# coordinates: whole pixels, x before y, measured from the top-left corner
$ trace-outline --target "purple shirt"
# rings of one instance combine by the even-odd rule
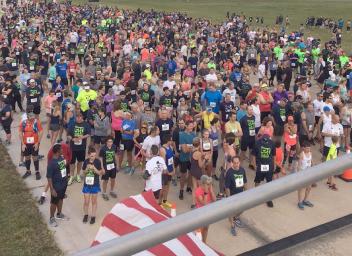
[[[113,103],[116,99],[116,97],[113,93],[113,95],[107,94],[104,97],[104,103],[107,103],[106,108],[106,112],[109,113],[113,110]]]
[[[276,91],[272,93],[273,101],[274,99],[273,106],[273,107],[277,105],[278,105],[278,101],[279,101],[284,98],[288,99],[288,96],[286,91],[282,91],[281,93],[277,91]]]

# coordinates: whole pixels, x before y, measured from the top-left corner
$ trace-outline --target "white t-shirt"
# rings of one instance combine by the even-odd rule
[[[320,101],[316,99],[313,101],[313,105],[315,116],[316,116],[320,117],[322,113],[323,112],[321,112],[323,108],[322,109],[322,105],[324,105],[324,102],[322,101]]]
[[[258,78],[262,79],[265,75],[265,64],[260,64],[258,67]]]
[[[254,105],[251,105],[253,109],[253,113],[255,118],[255,128],[261,127],[261,114],[260,109],[258,104],[257,106],[253,104]]]
[[[145,159],[149,160],[150,158],[151,152],[150,152],[152,145],[157,145],[159,147],[161,142],[160,141],[160,136],[158,135],[154,137],[150,136],[147,136],[143,142],[142,145],[142,149],[145,150],[146,154],[147,154],[147,158]]]
[[[228,88],[223,91],[223,96],[225,99],[226,94],[230,94],[231,98],[231,100],[235,105],[236,103],[236,89],[232,89],[232,90]]]
[[[343,126],[339,123],[335,124],[328,122],[323,125],[322,133],[325,133],[334,134],[334,136],[341,137],[343,134]],[[324,145],[328,147],[332,144],[332,138],[330,137],[326,137],[325,135],[324,140]],[[339,141],[338,143],[337,141],[336,147],[338,148],[340,145]]]
[[[211,73],[207,74],[205,77],[205,80],[208,82],[216,82],[218,79],[216,74],[215,73],[213,74],[209,74]]]
[[[146,181],[145,187],[145,191],[151,190],[153,191],[157,191],[161,189],[162,187],[162,174],[164,170],[168,170],[165,162],[163,158],[159,156],[155,156],[146,162],[146,169],[150,175],[149,179],[147,180]]]
[[[170,89],[168,90],[173,90],[176,85],[176,83],[177,82],[173,81],[166,80],[163,84],[163,88],[167,87]]]

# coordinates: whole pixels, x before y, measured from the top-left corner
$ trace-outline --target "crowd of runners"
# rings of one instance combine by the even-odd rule
[[[1,123],[6,134],[6,144],[21,139],[21,169],[24,179],[31,177],[33,169],[37,181],[45,174],[48,181],[40,201],[44,203],[47,193],[51,195],[50,226],[58,226],[56,219],[68,218],[62,213],[63,199],[67,196],[66,187],[81,182],[84,201],[82,214],[84,223],[95,224],[98,200],[116,200],[119,190],[117,172],[137,173],[145,179],[145,191],[152,190],[156,199],[165,208],[169,207],[168,194],[170,184],[179,187],[179,200],[192,196],[192,208],[196,208],[249,189],[246,172],[255,172],[255,186],[313,166],[311,149],[314,145],[323,155],[317,163],[336,158],[339,152],[349,150],[352,115],[350,99],[352,60],[341,47],[342,33],[339,29],[329,42],[321,42],[317,39],[297,32],[287,33],[271,28],[250,29],[243,16],[230,15],[222,24],[213,24],[205,19],[193,19],[182,14],[139,10],[133,11],[105,7],[75,6],[67,4],[38,4],[21,7],[8,7],[1,18],[0,37],[1,46],[0,59]],[[297,207],[302,210],[313,205],[309,200],[311,186],[298,191]],[[230,219],[231,234],[236,235],[238,227],[243,227],[238,215]],[[11,138],[13,118],[21,119],[18,128],[19,137]],[[39,146],[43,140],[50,140],[51,148],[48,154]],[[47,170],[39,170],[39,161],[42,156],[48,161]],[[338,188],[332,176],[327,182],[327,187],[335,192]],[[208,230],[204,226],[202,233],[205,242]],[[266,206],[273,207],[273,202],[269,201]]]

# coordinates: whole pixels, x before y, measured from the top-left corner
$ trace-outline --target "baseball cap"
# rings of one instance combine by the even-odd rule
[[[264,82],[261,86],[261,88],[265,88],[269,86],[265,83]]]
[[[324,113],[325,112],[331,111],[330,107],[326,106],[324,106],[323,109]]]

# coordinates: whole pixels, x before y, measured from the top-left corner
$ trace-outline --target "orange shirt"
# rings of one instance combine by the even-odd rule
[[[26,120],[24,121],[25,123],[24,132],[23,129],[23,121],[21,122],[19,126],[19,134],[20,132],[23,136],[23,140],[22,143],[25,144],[31,144],[33,145],[38,143],[39,141],[39,131],[40,133],[43,129],[40,121],[38,120],[36,120],[37,132],[34,131],[34,125],[35,119],[31,120]]]
[[[276,165],[280,166],[280,167],[282,166],[283,158],[283,151],[282,147],[278,147],[277,149],[276,147],[276,152],[275,159]]]
[[[144,47],[141,51],[141,60],[144,61],[148,60],[149,58],[149,50],[145,48]]]

